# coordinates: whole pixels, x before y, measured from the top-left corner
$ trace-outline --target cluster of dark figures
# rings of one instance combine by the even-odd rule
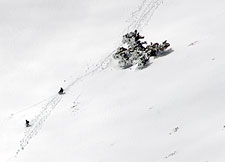
[[[113,56],[115,59],[119,59],[119,64],[125,67],[127,66],[125,65],[133,65],[136,61],[140,67],[146,65],[150,58],[151,57],[156,57],[163,53],[170,45],[166,39],[162,44],[156,43],[152,43],[152,42],[148,45],[146,41],[140,41],[145,38],[144,37],[143,35],[142,37],[136,29],[134,32],[127,33],[127,34],[123,36],[123,43],[128,45],[128,48],[123,47],[119,47],[117,50],[117,51]]]
[[[65,93],[65,92],[63,88],[61,87],[58,93],[60,95],[66,94]],[[26,127],[30,127],[31,125],[29,120],[25,120],[25,125]]]

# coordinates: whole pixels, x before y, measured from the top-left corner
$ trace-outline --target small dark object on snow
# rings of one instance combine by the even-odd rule
[[[30,127],[31,126],[29,121],[27,119],[26,121],[26,127]]]
[[[61,87],[59,92],[57,93],[60,95],[65,94],[64,89]]]

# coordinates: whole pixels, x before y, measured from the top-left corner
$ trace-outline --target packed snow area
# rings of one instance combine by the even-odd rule
[[[79,1],[38,1],[32,2],[24,0],[20,2],[0,0],[0,16],[1,20],[0,33],[1,92],[0,113],[0,162],[7,162],[225,162],[225,56],[223,51],[225,39],[225,0],[212,1],[198,0],[175,0],[113,1],[96,0],[91,2],[86,0]],[[145,35],[145,40],[149,42],[161,42],[167,39],[174,52],[159,58],[151,58],[149,67],[139,70],[135,67],[120,69],[116,61],[112,59],[112,53],[121,43],[122,35],[135,28],[139,29],[141,35]],[[65,88],[66,95],[57,95],[58,91],[61,86]],[[25,128],[25,119],[30,120],[31,126]]]

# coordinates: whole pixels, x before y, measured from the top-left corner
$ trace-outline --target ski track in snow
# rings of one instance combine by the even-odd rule
[[[130,20],[128,21],[131,21],[130,25],[128,25],[127,29],[128,33],[129,31],[133,31],[136,29],[139,31],[141,31],[145,25],[147,25],[154,13],[161,4],[163,4],[163,1],[165,0],[150,0],[152,1],[147,0],[143,0],[141,4],[136,11],[132,13],[132,16]],[[82,79],[90,75],[96,73],[94,72],[99,72],[108,68],[108,67],[113,60],[112,61],[112,56],[116,51],[117,50],[113,50],[110,54],[105,57],[99,64],[97,64],[95,68],[78,78],[73,82],[69,85],[67,87],[65,90],[69,90],[69,88],[78,82]]]
[[[20,146],[18,150],[17,150],[15,155],[11,158],[7,161],[11,161],[12,159],[12,158],[16,158],[21,151],[28,145],[30,141],[34,136],[38,134],[38,133],[42,127],[47,118],[49,117],[51,113],[56,107],[60,102],[63,96],[57,95],[52,99],[43,107],[41,112],[37,115],[31,123],[31,127],[30,127],[26,130],[25,135],[21,141],[20,142]]]
[[[23,151],[28,144],[29,144],[31,139],[38,134],[47,118],[49,117],[51,113],[56,107],[60,102],[63,97],[63,95],[59,95],[57,94],[51,99],[49,101],[42,109],[42,110],[31,122],[31,127],[30,127],[26,130],[25,135],[20,142],[20,146],[18,150],[16,151],[15,155],[7,160],[7,162],[9,162],[16,158],[18,158],[17,157],[21,151]],[[109,64],[110,64],[112,60],[111,58],[111,54],[110,54],[100,63],[92,70],[91,71],[86,73],[67,86],[65,89],[66,92],[68,92],[70,88],[71,87],[81,80],[90,75],[96,73],[94,72],[99,72],[107,68]]]
[[[40,113],[30,122],[32,126],[27,129],[25,133],[25,136],[20,140],[20,144],[19,148],[16,152],[15,155],[8,159],[7,162],[14,160],[12,159],[16,159],[20,152],[24,150],[27,145],[29,144],[31,139],[38,134],[42,127],[45,122],[52,112],[60,102],[63,97],[63,95],[58,95],[58,94],[49,100],[49,101],[42,109]],[[148,24],[149,21],[156,10],[163,2],[163,0],[143,0],[141,4],[136,11],[132,13],[132,16],[130,20],[129,19],[130,23],[128,26],[126,30],[128,31],[132,31],[136,29],[140,32],[146,24]],[[100,72],[108,68],[112,61],[112,56],[115,52],[117,50],[114,50],[102,60],[93,68],[88,72],[85,73],[76,79],[65,88],[65,91],[68,92],[72,86],[73,86],[78,82],[87,77],[96,73],[96,72]]]
[[[161,4],[163,4],[164,0],[155,0],[147,1],[149,0],[144,0],[138,8],[137,10],[132,13],[132,17],[127,21],[131,21],[130,25],[128,26],[127,31],[128,32],[132,31],[136,29],[140,32],[143,28],[144,26],[148,24],[150,20],[154,13]]]

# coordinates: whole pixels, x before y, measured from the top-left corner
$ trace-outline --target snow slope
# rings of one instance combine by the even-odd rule
[[[151,64],[148,68],[141,70],[133,68],[122,70],[117,67],[115,62],[110,59],[110,52],[103,57],[102,61],[91,67],[85,72],[81,72],[79,76],[66,80],[66,94],[62,96],[53,95],[31,108],[8,117],[1,123],[0,154],[0,161],[31,162],[76,162],[165,162],[224,162],[225,158],[224,152],[225,148],[225,112],[224,108],[225,86],[225,58],[223,54],[224,30],[225,2],[221,0],[216,2],[199,0],[198,1],[188,0],[181,1],[171,0],[163,3],[149,20],[139,16],[141,10],[148,15],[152,14],[144,10],[145,6],[149,8],[147,1],[143,1],[142,8],[133,13],[130,23],[130,28],[137,27],[141,30],[147,41],[162,41],[166,39],[170,42],[174,51],[166,56],[151,60]],[[24,119],[31,119],[34,126],[24,129]],[[94,50],[92,54],[99,55]]]

